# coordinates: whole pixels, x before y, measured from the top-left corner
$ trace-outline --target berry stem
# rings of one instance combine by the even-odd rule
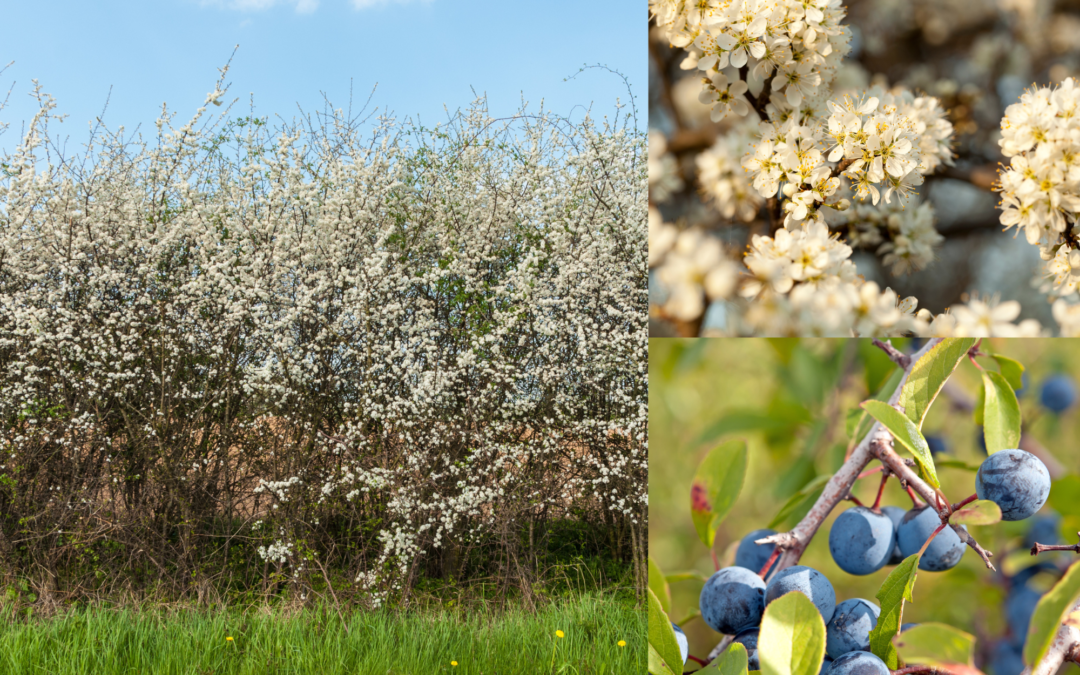
[[[922,505],[922,502],[920,501],[910,485],[906,484],[905,483],[904,487],[909,496],[912,501],[914,507],[918,507]]]
[[[952,513],[960,509],[964,506],[976,500],[977,498],[977,494],[973,494],[960,502],[951,506]]]
[[[721,568],[715,550],[710,550],[711,555],[714,563],[715,571],[719,571]]]
[[[708,662],[704,660],[693,655],[688,655],[688,659],[692,660],[704,667],[708,665]]]
[[[890,474],[886,471],[882,477],[872,510],[879,513],[880,511],[880,504],[885,486],[888,480]]]
[[[858,480],[864,478],[879,472],[885,467],[880,465],[879,466],[869,470],[865,471],[858,476]]]
[[[772,553],[759,572],[759,576],[764,580],[769,569],[775,561],[780,556],[781,549],[779,546],[775,546]]]
[[[922,547],[919,552],[920,558],[933,540],[936,536],[939,533],[947,526],[947,522],[942,522],[932,533],[924,543]]]

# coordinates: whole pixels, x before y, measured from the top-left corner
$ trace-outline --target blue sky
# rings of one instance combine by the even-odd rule
[[[543,98],[546,109],[580,118],[582,106],[592,105],[595,117],[612,114],[617,97],[627,101],[625,85],[615,75],[591,69],[564,83],[585,64],[604,63],[628,76],[638,100],[639,127],[646,126],[647,65],[645,8],[622,0],[548,0],[528,2],[482,0],[42,0],[0,1],[0,67],[15,61],[0,77],[0,96],[15,84],[0,120],[10,126],[0,138],[0,151],[10,151],[19,141],[22,128],[37,109],[29,94],[35,77],[57,101],[57,113],[70,115],[63,124],[50,123],[51,134],[67,137],[70,152],[88,139],[88,122],[97,118],[109,96],[104,122],[111,130],[123,125],[128,133],[140,124],[145,138],[155,136],[154,122],[164,101],[178,114],[174,123],[188,120],[213,86],[236,44],[240,44],[225,82],[233,83],[223,102],[239,98],[232,115],[247,115],[252,92],[258,116],[298,116],[297,102],[308,114],[322,109],[324,91],[336,107],[348,109],[351,77],[355,114],[378,83],[369,108],[395,112],[398,119],[419,116],[426,126],[445,120],[444,103],[451,111],[468,106],[473,97],[470,87],[488,95],[490,110],[499,116],[515,113],[523,96],[535,111]]]

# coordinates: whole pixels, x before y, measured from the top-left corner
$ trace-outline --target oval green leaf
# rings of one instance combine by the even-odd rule
[[[881,609],[876,626],[869,635],[871,652],[883,660],[893,671],[899,667],[897,652],[892,640],[899,632],[902,624],[903,610],[905,601],[913,601],[913,588],[917,574],[917,569],[920,553],[916,553],[904,559],[888,576],[880,588],[876,596],[879,601]]]
[[[893,640],[900,658],[908,665],[921,665],[942,666],[952,664],[973,666],[974,636],[946,624],[934,623],[923,623],[896,636]]]
[[[648,586],[654,593],[660,601],[662,609],[666,612],[670,612],[670,592],[667,581],[660,568],[650,556],[648,559]]]
[[[667,672],[678,673],[682,672],[681,654],[673,627],[657,596],[650,587],[648,591],[649,613],[649,631],[648,635],[649,649],[649,670],[656,675],[666,675],[663,669],[667,668]],[[654,672],[654,650],[656,654],[656,668]]]
[[[1073,563],[1062,578],[1039,601],[1032,616],[1024,649],[1024,660],[1033,672],[1045,656],[1059,628],[1080,596],[1080,563]]]
[[[762,675],[818,675],[825,653],[826,629],[820,613],[813,603],[802,593],[793,591],[773,601],[766,607],[761,624],[758,643],[758,652]]]
[[[977,500],[952,513],[950,517],[950,523],[957,525],[990,525],[1001,521],[1001,511],[999,505],[989,500]]]
[[[1001,355],[995,354],[991,356],[998,362],[1000,373],[1014,390],[1020,390],[1023,386],[1022,376],[1025,369],[1023,365],[1017,361],[1008,357]]]
[[[732,643],[726,650],[717,657],[706,667],[696,672],[697,675],[747,675],[748,670],[748,656],[744,646],[738,643]]]
[[[940,485],[933,460],[927,443],[915,423],[906,416],[885,402],[870,400],[863,402],[862,407],[888,430],[898,442],[906,448],[912,454],[922,470],[922,474],[929,484],[938,489]]]
[[[726,442],[709,452],[699,466],[691,487],[691,515],[699,537],[707,547],[712,548],[716,529],[732,508],[742,489],[747,463],[747,448],[744,440],[732,440]]]
[[[975,345],[977,338],[946,338],[934,346],[915,363],[903,388],[898,403],[904,407],[906,416],[920,429],[926,414],[945,382],[969,350]]]
[[[983,371],[983,421],[987,451],[992,454],[1000,450],[1018,448],[1021,434],[1021,422],[1019,405],[1013,389],[1001,374],[990,371]]]

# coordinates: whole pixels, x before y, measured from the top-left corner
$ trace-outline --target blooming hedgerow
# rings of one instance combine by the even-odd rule
[[[4,531],[0,539],[0,566],[16,570],[15,555],[53,565],[53,530],[81,546],[102,544],[101,516],[123,535],[128,566],[155,570],[162,559],[191,578],[200,572],[199,544],[220,516],[256,523],[247,532],[262,559],[297,583],[308,583],[312,559],[338,551],[375,604],[407,587],[418,564],[498,530],[516,542],[520,528],[575,508],[639,533],[646,506],[646,143],[621,110],[614,121],[568,120],[545,113],[495,120],[482,99],[444,125],[426,128],[381,117],[366,140],[356,122],[335,109],[321,126],[287,123],[274,133],[257,117],[207,119],[204,107],[177,129],[166,111],[156,123],[157,144],[107,134],[90,144],[87,164],[53,156],[46,127],[55,104],[40,92],[41,106],[0,182],[0,419],[15,420],[0,442],[18,489],[0,492],[0,511],[28,517],[27,532]],[[4,543],[19,535],[43,544],[18,555]],[[205,102],[214,103],[225,93],[220,84]],[[43,497],[31,484],[56,488]]]

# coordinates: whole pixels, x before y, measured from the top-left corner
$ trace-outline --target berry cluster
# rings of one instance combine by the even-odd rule
[[[757,636],[766,605],[790,591],[802,592],[814,603],[826,625],[826,656],[820,672],[835,675],[852,675],[873,672],[888,675],[889,669],[881,659],[869,652],[870,634],[877,623],[881,607],[869,600],[854,597],[838,603],[832,584],[824,574],[808,566],[798,565],[775,572],[777,557],[774,543],[755,543],[777,533],[768,529],[752,531],[739,542],[733,566],[718,570],[704,583],[699,604],[702,620],[715,631],[732,636],[747,649],[750,670],[758,669]],[[918,553],[920,571],[937,572],[949,570],[959,563],[965,551],[965,542],[936,509],[918,504],[909,510],[876,504],[872,507],[856,505],[836,517],[829,532],[829,549],[835,563],[848,574],[868,575]],[[1034,455],[1019,449],[1006,449],[989,456],[980,466],[975,482],[977,498],[993,501],[1000,507],[1003,521],[1028,519],[1044,505],[1050,493],[1050,475],[1043,463]],[[1009,601],[1009,619],[1014,635],[1023,636],[1039,594],[1022,585]],[[902,631],[914,625],[903,624]]]

